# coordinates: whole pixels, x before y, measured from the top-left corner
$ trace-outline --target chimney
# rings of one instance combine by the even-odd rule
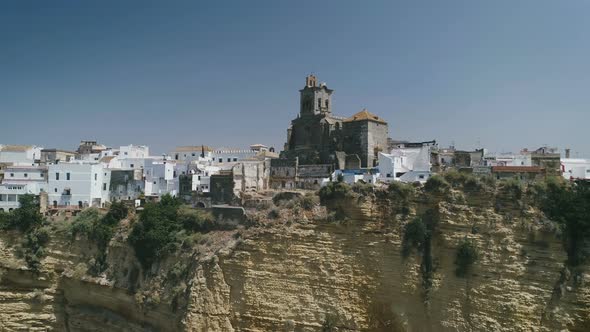
[[[566,148],[565,151],[565,158],[569,158],[568,159],[570,158],[570,154],[571,150],[570,148]]]

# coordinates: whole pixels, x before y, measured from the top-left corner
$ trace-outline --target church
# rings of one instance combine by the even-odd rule
[[[340,169],[370,168],[378,165],[378,153],[387,150],[388,132],[388,122],[364,109],[350,117],[341,117],[333,114],[331,99],[333,92],[325,83],[318,84],[315,75],[308,75],[304,88],[300,90],[300,111],[287,130],[287,142],[282,153],[283,158],[293,159],[297,157],[300,164],[331,164]]]

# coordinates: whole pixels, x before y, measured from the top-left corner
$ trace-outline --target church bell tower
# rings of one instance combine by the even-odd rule
[[[304,88],[300,90],[300,116],[305,116],[316,115],[324,113],[331,113],[331,95],[333,90],[328,89],[325,83],[322,83],[318,86],[316,77],[312,74],[306,77],[306,83]]]

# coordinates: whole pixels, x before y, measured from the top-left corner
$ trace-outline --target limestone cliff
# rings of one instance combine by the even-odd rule
[[[252,227],[238,231],[212,232],[207,244],[190,253],[182,252],[154,265],[150,271],[143,271],[125,240],[124,231],[109,244],[107,259],[110,268],[99,276],[90,276],[85,269],[96,248],[83,238],[72,241],[62,236],[57,226],[40,272],[31,272],[17,254],[18,232],[0,235],[0,329],[10,331],[293,331],[322,331],[322,325],[345,331],[590,331],[590,273],[586,265],[570,270],[565,266],[566,256],[558,229],[534,208],[487,193],[469,194],[454,192],[453,197],[435,203],[440,215],[429,246],[430,274],[425,283],[424,256],[413,251],[407,258],[400,255],[404,224],[432,204],[423,197],[415,198],[406,217],[395,212],[396,201],[373,194],[349,200],[344,210],[348,218],[338,221],[327,221],[325,209],[282,209],[277,217],[267,218],[268,211],[252,212]],[[465,238],[473,239],[481,255],[466,277],[457,277],[455,261],[457,246]],[[170,276],[181,262],[182,274]]]

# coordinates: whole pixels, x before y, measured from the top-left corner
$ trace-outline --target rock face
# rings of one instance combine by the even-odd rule
[[[407,258],[400,255],[404,224],[426,208],[423,202],[415,202],[409,216],[391,215],[392,203],[370,197],[362,201],[347,205],[348,220],[340,222],[310,221],[311,215],[300,214],[295,217],[287,211],[281,211],[281,216],[265,225],[251,228],[246,238],[232,250],[221,248],[215,255],[190,258],[188,274],[176,283],[185,285],[174,292],[164,276],[180,258],[170,257],[153,268],[148,279],[135,260],[133,251],[121,241],[112,241],[108,252],[109,272],[97,279],[76,271],[91,258],[93,247],[83,241],[68,242],[58,235],[53,236],[41,273],[31,272],[15,254],[17,234],[1,234],[0,239],[0,330],[15,331],[299,331],[321,331],[324,324],[345,331],[590,331],[590,275],[586,265],[569,271],[565,266],[566,257],[559,234],[537,211],[505,204],[506,209],[499,209],[486,197],[438,203],[439,218],[430,243],[431,274],[425,274],[424,256],[414,250]],[[455,261],[458,244],[466,238],[472,240],[480,252],[479,259],[464,277],[457,277]]]

